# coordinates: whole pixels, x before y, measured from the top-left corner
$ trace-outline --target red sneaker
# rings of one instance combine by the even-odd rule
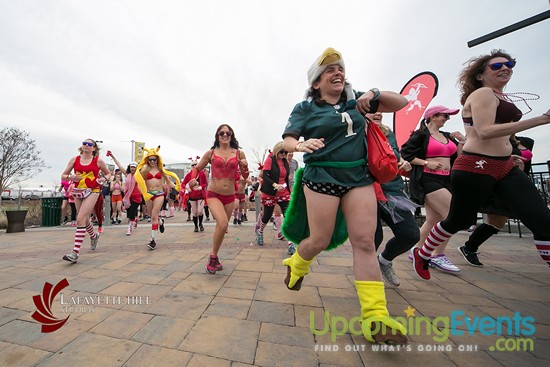
[[[416,274],[421,278],[425,280],[429,280],[431,278],[429,269],[429,265],[430,261],[422,258],[419,253],[420,249],[415,247],[413,250],[413,270],[414,268]]]
[[[210,256],[215,260],[216,264],[215,266],[217,271],[219,271],[223,270],[223,267],[219,260],[220,259],[216,256]]]
[[[216,274],[218,261],[217,262],[217,257],[211,256],[210,256],[206,265],[206,272],[209,274]]]

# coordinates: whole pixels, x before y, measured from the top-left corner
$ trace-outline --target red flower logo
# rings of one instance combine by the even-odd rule
[[[33,301],[38,310],[33,313],[31,317],[42,324],[42,333],[47,333],[55,331],[62,327],[66,323],[70,316],[70,315],[65,319],[61,320],[54,317],[51,310],[52,303],[56,295],[63,289],[69,285],[69,283],[65,277],[54,288],[52,284],[45,282],[42,295],[37,295],[33,296]]]

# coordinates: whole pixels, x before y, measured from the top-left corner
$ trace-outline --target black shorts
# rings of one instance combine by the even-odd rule
[[[450,175],[444,175],[432,174],[424,172],[422,176],[421,183],[424,189],[426,195],[432,192],[436,191],[440,189],[445,189],[451,192]]]

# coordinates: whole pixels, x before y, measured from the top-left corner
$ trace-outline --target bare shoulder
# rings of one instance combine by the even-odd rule
[[[471,95],[467,98],[478,99],[495,99],[496,97],[492,89],[488,87],[483,87],[478,89],[471,93]]]

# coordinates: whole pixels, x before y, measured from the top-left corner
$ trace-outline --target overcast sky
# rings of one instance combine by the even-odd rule
[[[112,150],[124,165],[130,161],[131,140],[144,141],[147,147],[160,145],[164,163],[187,162],[189,157],[203,154],[213,143],[215,130],[220,123],[230,123],[252,166],[257,164],[253,151],[262,151],[280,139],[290,112],[307,87],[306,72],[311,63],[329,46],[341,52],[346,64],[346,77],[358,91],[374,87],[398,92],[412,76],[428,69],[439,77],[439,93],[431,103],[460,108],[456,82],[459,71],[467,60],[496,48],[503,48],[518,60],[507,92],[536,92],[541,98],[537,101],[528,101],[533,110],[527,117],[539,115],[550,107],[549,60],[550,19],[472,48],[467,47],[468,41],[550,9],[548,0],[452,1],[291,0],[268,1],[248,0],[216,1],[118,0],[0,0],[0,127],[15,126],[31,133],[49,168],[23,186],[55,185],[67,163],[85,138],[103,140],[102,148]],[[550,125],[519,134],[535,138],[534,162],[550,160]],[[448,121],[444,131],[463,130],[459,115]],[[384,122],[391,124],[393,117],[387,114]]]

